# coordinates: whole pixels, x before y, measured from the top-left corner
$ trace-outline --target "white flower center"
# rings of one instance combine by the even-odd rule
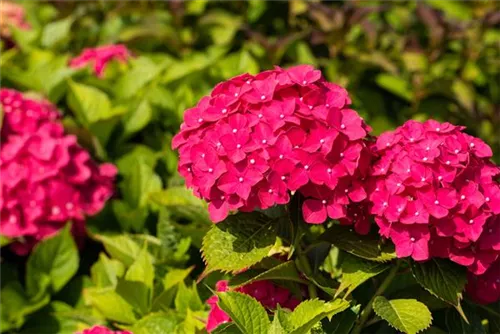
[[[345,124],[341,124],[340,128],[341,126],[341,129],[345,129],[346,128]]]
[[[253,164],[255,164],[256,160],[255,162],[255,159],[250,159],[250,163]]]
[[[245,180],[244,179],[243,177],[239,177],[238,181],[241,183]]]
[[[266,98],[265,94],[264,96],[263,94],[260,98],[262,99],[260,100],[265,100]]]
[[[61,211],[59,207],[57,206],[53,206],[55,207],[52,207],[51,211],[53,215],[57,215],[61,213]]]
[[[200,117],[198,120],[199,123],[202,123],[203,121],[202,117],[201,119]]]
[[[222,111],[222,115],[223,114],[227,113],[227,109],[225,108],[223,109],[222,109],[221,113]]]

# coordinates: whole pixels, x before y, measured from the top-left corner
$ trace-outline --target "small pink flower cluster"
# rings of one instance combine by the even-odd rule
[[[259,281],[243,286],[234,290],[234,291],[249,295],[259,301],[263,306],[269,310],[275,310],[278,306],[292,310],[299,304],[299,300],[292,296],[288,290],[275,285],[269,281]],[[217,304],[218,300],[218,296],[215,295],[206,300],[210,307],[210,311],[207,322],[206,328],[209,333],[220,325],[231,321],[230,317],[225,312],[221,310]],[[216,283],[216,292],[224,292],[229,290],[228,286],[228,282],[223,280]]]
[[[82,332],[78,332],[75,334],[133,334],[132,332],[128,331],[114,331],[106,327],[97,325],[91,328],[83,330]]]
[[[107,45],[94,48],[90,48],[84,49],[82,53],[78,56],[72,59],[71,60],[69,65],[73,68],[81,68],[89,65],[93,65],[93,69],[96,76],[100,78],[103,76],[105,68],[110,61],[116,60],[125,63],[131,55],[130,51],[126,47],[125,45],[118,44],[116,45]]]
[[[7,1],[2,1],[0,8],[0,15],[1,19],[0,24],[0,37],[11,37],[11,26],[15,27],[22,30],[27,30],[31,28],[30,24],[26,20],[26,14],[24,8],[20,5],[13,2]]]
[[[96,214],[113,193],[113,180],[117,171],[114,165],[110,164],[97,165],[91,158],[88,152],[79,146],[75,136],[64,134],[64,129],[58,121],[58,111],[48,102],[28,98],[16,90],[0,89],[0,103],[5,113],[1,132],[0,171],[2,175],[0,205],[1,214],[0,233],[8,237],[22,239],[12,245],[17,254],[27,254],[35,243],[57,232],[69,220],[73,220],[73,231],[76,236],[85,235],[84,216]]]
[[[351,102],[345,89],[324,80],[319,71],[306,64],[287,69],[276,68],[254,76],[245,74],[218,84],[209,96],[202,99],[197,106],[186,111],[180,133],[174,137],[173,147],[180,152],[179,172],[186,180],[187,186],[194,189],[196,195],[208,201],[211,219],[216,222],[223,220],[231,210],[251,211],[257,208],[264,209],[289,202],[291,192],[297,191],[306,196],[303,206],[304,220],[309,223],[322,223],[328,218],[339,219],[348,224],[353,224],[357,208],[350,209],[350,203],[361,203],[367,196],[362,184],[369,168],[370,154],[364,139],[370,129],[355,111],[347,107]],[[367,232],[368,220],[364,220],[365,224],[355,223],[356,230]]]
[[[500,185],[495,179],[500,173],[500,169],[488,159],[493,155],[490,147],[479,139],[461,132],[465,128],[430,120],[425,122],[409,121],[394,131],[382,134],[377,140],[372,150],[379,158],[371,167],[369,199],[371,203],[370,213],[374,215],[382,236],[390,238],[395,244],[398,257],[411,256],[414,260],[421,261],[434,257],[448,258],[461,265],[468,267],[469,271],[477,275],[484,273],[500,254],[500,219],[495,219],[495,215],[500,214]]]

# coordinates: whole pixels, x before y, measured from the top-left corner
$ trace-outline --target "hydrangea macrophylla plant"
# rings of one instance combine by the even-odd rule
[[[108,45],[84,49],[82,53],[76,57],[70,60],[70,67],[75,68],[80,68],[91,65],[96,76],[100,78],[104,75],[104,71],[108,63],[115,60],[124,63],[127,61],[131,54],[125,45],[119,44],[114,45]]]
[[[208,201],[211,219],[215,222],[223,221],[231,210],[252,211],[257,208],[266,209],[278,204],[289,203],[291,192],[299,192],[306,198],[303,204],[303,215],[306,222],[315,224],[322,223],[329,217],[355,226],[358,231],[367,233],[369,226],[368,219],[357,219],[359,204],[366,199],[363,181],[369,170],[370,153],[364,140],[370,129],[356,112],[348,107],[351,101],[345,89],[326,81],[319,71],[308,65],[302,65],[287,69],[277,68],[255,75],[243,74],[217,85],[209,96],[202,98],[196,106],[186,111],[180,131],[173,140],[173,147],[180,152],[179,171],[196,195]]]
[[[477,302],[481,304],[489,304],[500,300],[500,260],[496,260],[487,270],[484,274],[478,276],[470,272],[468,273],[466,291],[470,298]]]
[[[132,332],[128,331],[114,331],[104,326],[101,326],[97,325],[95,326],[91,327],[93,328],[86,329],[81,332],[75,333],[78,334],[132,334]]]
[[[283,308],[294,310],[297,305],[299,305],[299,300],[294,297],[289,291],[281,287],[275,285],[269,281],[257,281],[241,287],[234,289],[234,291],[249,295],[261,303],[267,310],[271,311],[276,309],[278,305]],[[207,303],[210,307],[206,328],[209,333],[220,325],[231,321],[231,319],[217,304],[219,298],[215,295],[207,299]],[[224,292],[229,290],[228,281],[223,280],[216,283],[216,292]]]
[[[56,108],[48,102],[32,99],[15,90],[1,89],[0,100],[4,113],[3,123],[1,132],[0,169],[2,176],[2,196],[0,200],[1,219],[0,234],[20,241],[12,244],[14,251],[19,254],[27,254],[38,241],[55,233],[65,225],[68,220],[73,221],[73,233],[77,236],[85,236],[84,218],[88,215],[93,215],[100,211],[113,192],[113,180],[117,171],[114,165],[106,163],[99,165],[92,159],[89,153],[79,146],[75,136],[65,134],[62,126],[58,120],[59,114]]]
[[[371,168],[369,199],[371,203],[370,213],[374,215],[381,235],[391,239],[395,244],[398,257],[411,256],[414,260],[421,261],[434,257],[448,258],[454,262],[467,267],[471,272],[478,275],[483,274],[500,255],[500,220],[494,216],[500,214],[500,186],[496,179],[500,173],[500,168],[490,161],[492,154],[490,147],[481,140],[463,133],[464,127],[430,120],[425,122],[409,121],[394,131],[386,132],[379,137],[372,148],[378,159]]]

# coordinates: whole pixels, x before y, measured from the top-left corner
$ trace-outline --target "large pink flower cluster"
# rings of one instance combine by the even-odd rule
[[[132,332],[128,331],[114,331],[104,326],[101,326],[97,325],[95,326],[91,327],[93,328],[86,329],[81,332],[75,333],[78,334],[132,334]]]
[[[256,208],[265,209],[277,204],[286,204],[290,198],[290,192],[298,191],[307,197],[303,205],[304,220],[309,223],[322,223],[329,217],[352,225],[356,216],[352,217],[348,214],[357,212],[348,205],[362,201],[367,197],[362,183],[369,170],[370,153],[364,140],[370,129],[355,111],[347,107],[351,102],[345,89],[324,80],[320,71],[306,65],[286,69],[276,68],[254,76],[245,74],[218,84],[209,96],[202,99],[197,106],[186,111],[180,133],[175,136],[172,146],[180,152],[179,172],[186,180],[187,186],[194,189],[196,195],[208,201],[211,218],[216,222],[223,220],[231,210],[251,211]],[[367,224],[355,224],[358,230],[367,231]]]
[[[114,60],[125,63],[131,55],[130,51],[126,47],[125,45],[118,44],[116,45],[107,45],[94,48],[90,48],[84,49],[82,53],[78,56],[72,59],[71,60],[69,65],[73,68],[81,68],[92,64],[94,72],[97,77],[102,77],[105,69],[108,63]]]
[[[101,210],[105,202],[113,194],[113,180],[117,171],[114,165],[108,164],[97,165],[91,158],[88,152],[79,146],[75,136],[65,135],[63,127],[58,121],[58,113],[54,106],[47,102],[31,99],[17,91],[8,89],[0,89],[0,103],[5,113],[1,133],[0,165],[1,181],[0,211],[1,209],[0,234],[13,238],[17,238],[19,242],[13,244],[13,249],[19,254],[26,254],[36,242],[56,232],[65,225],[68,220],[72,220],[75,235],[85,235],[84,217],[96,213]]]
[[[382,134],[377,140],[372,150],[379,158],[371,167],[369,199],[371,203],[370,211],[380,229],[380,234],[391,239],[395,244],[398,257],[405,257],[409,256],[418,261],[426,260],[432,257],[448,258],[457,263],[466,267],[475,274],[481,275],[500,255],[500,219],[495,219],[495,215],[500,214],[500,187],[495,178],[500,174],[500,169],[489,160],[492,155],[490,147],[479,139],[461,132],[465,128],[431,120],[425,122],[409,121],[394,131]]]
[[[278,306],[292,310],[299,304],[299,300],[292,295],[291,295],[289,291],[275,285],[269,281],[259,281],[234,289],[234,291],[246,294],[254,298],[262,304],[267,310],[275,310]],[[209,333],[220,325],[231,321],[230,317],[225,312],[221,310],[217,304],[218,300],[218,296],[215,295],[206,300],[210,307],[206,328]],[[223,280],[216,283],[216,291],[220,292],[224,292],[229,290],[227,281]]]

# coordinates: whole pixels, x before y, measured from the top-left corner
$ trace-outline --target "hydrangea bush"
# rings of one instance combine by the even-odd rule
[[[354,319],[344,332],[362,333],[381,318],[401,332],[414,333],[427,329],[434,319],[418,293],[402,294],[407,298],[387,299],[383,295],[401,277],[412,279],[421,293],[454,307],[457,315],[469,322],[461,304],[464,291],[477,303],[486,304],[500,300],[500,266],[500,168],[491,161],[492,151],[484,141],[464,133],[465,127],[430,120],[422,122],[410,120],[394,131],[387,131],[377,137],[369,135],[370,128],[356,112],[348,107],[351,101],[345,89],[326,81],[319,71],[307,64],[286,69],[279,68],[254,75],[244,74],[219,84],[193,108],[187,110],[179,132],[173,139],[172,146],[180,152],[179,171],[195,195],[207,201],[211,219],[216,223],[205,237],[202,250],[207,267],[203,276],[217,270],[230,273],[236,283],[220,280],[216,285],[216,294],[206,301],[210,307],[206,330],[223,333],[230,330],[255,333],[280,332],[305,333],[311,329],[328,331],[329,326],[342,319],[342,311],[351,312]],[[355,289],[364,282],[379,275],[381,282],[368,301],[358,303]],[[317,267],[326,259],[341,263],[339,268]],[[282,261],[268,262],[272,254],[279,254]],[[301,283],[308,286],[307,293],[301,293]],[[268,277],[285,286],[278,288]]]

